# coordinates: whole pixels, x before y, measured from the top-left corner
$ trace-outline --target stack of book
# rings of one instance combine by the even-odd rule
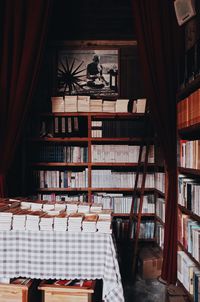
[[[78,203],[76,202],[70,202],[72,203],[67,203],[67,212],[68,214],[72,213],[76,213],[78,209]]]
[[[21,209],[30,209],[31,207],[32,202],[30,201],[22,201],[20,205]]]
[[[66,213],[60,213],[60,214],[54,217],[54,231],[66,231],[67,229],[67,223],[68,217]]]
[[[142,99],[137,99],[136,102],[136,113],[145,113],[146,105],[146,99],[144,98]]]
[[[43,211],[48,212],[48,211],[55,210],[55,203],[53,202],[50,202],[43,204]]]
[[[0,229],[3,230],[11,230],[12,226],[12,220],[13,214],[18,212],[19,211],[14,208],[13,209],[9,209],[5,211],[7,212],[1,211],[0,214]]]
[[[81,202],[78,206],[78,212],[81,213],[89,213],[90,209],[90,205],[86,202],[82,203]]]
[[[98,216],[94,214],[89,214],[91,215],[85,215],[84,219],[82,223],[82,231],[85,232],[92,232],[92,233],[97,231],[96,223],[97,221]]]
[[[98,214],[99,219],[102,219],[111,220],[112,214],[112,210],[108,209],[105,209],[100,212]]]
[[[115,112],[116,102],[117,101],[110,101],[104,100],[103,103],[103,112]]]
[[[55,205],[55,210],[59,211],[63,211],[64,210],[65,211],[67,206],[65,202],[61,201],[60,202],[56,202]]]
[[[91,99],[90,102],[90,112],[102,112],[102,99]]]
[[[111,224],[111,220],[109,219],[104,219],[100,218],[102,219],[98,219],[97,224],[97,229],[99,233],[105,233],[110,234],[112,233]]]
[[[38,231],[39,229],[39,225],[40,219],[44,214],[43,212],[39,211],[32,211],[34,212],[29,212],[27,215],[26,226],[26,230],[34,230]]]
[[[51,98],[52,106],[52,111],[53,113],[60,112],[64,112],[65,102],[63,97],[53,97]]]
[[[90,110],[90,96],[78,96],[78,112],[89,112]]]
[[[77,112],[77,97],[76,95],[74,96],[65,96],[64,105],[64,111],[67,112]]]
[[[35,201],[31,203],[30,202],[30,207],[31,211],[41,211],[43,207],[43,202],[41,201]]]
[[[51,231],[53,228],[54,217],[51,215],[45,214],[45,215],[41,217],[39,224],[39,226],[41,231]]]
[[[117,99],[116,102],[116,107],[115,111],[120,113],[127,112],[128,112],[128,107],[129,99]]]
[[[13,218],[12,229],[15,230],[25,230],[26,228],[26,218],[27,210],[22,210],[17,213],[18,214],[13,214]]]
[[[83,217],[84,215],[80,213],[71,213],[68,218],[68,231],[71,232],[81,232],[81,229]]]
[[[97,212],[95,213],[100,212],[102,211],[103,205],[100,203],[93,203],[90,208],[90,212]]]

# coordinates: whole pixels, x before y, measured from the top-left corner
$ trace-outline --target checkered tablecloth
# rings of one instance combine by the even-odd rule
[[[103,299],[106,301],[115,302],[124,301],[123,291],[117,258],[112,236],[108,234],[88,233],[51,232],[43,231],[15,231],[0,231],[0,277],[24,277],[44,279],[103,279]]]

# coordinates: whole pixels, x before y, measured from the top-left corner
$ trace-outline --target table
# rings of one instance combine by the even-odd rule
[[[21,277],[45,279],[103,279],[103,299],[107,302],[124,302],[123,291],[117,258],[112,236],[111,234],[88,233],[75,233],[65,232],[43,231],[20,231],[12,230],[10,231],[0,231],[0,277],[5,277],[12,278],[21,276]]]

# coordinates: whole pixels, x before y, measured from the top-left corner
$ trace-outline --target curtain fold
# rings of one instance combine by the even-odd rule
[[[20,136],[23,130],[25,118],[26,118],[38,77],[39,69],[44,49],[49,18],[52,5],[52,0],[39,1],[31,0],[5,0],[1,2],[1,10],[0,14],[1,18],[0,47],[0,176],[0,196],[5,196],[5,189],[6,177],[12,162]]]
[[[176,137],[176,97],[178,73],[179,42],[181,41],[179,28],[176,21],[173,4],[173,1],[163,0],[133,0],[133,10],[135,22],[139,53],[141,64],[145,88],[153,120],[165,161],[166,167],[166,172],[168,180],[166,188],[166,212],[165,233],[163,257],[162,278],[168,283],[175,283],[177,278],[177,180]]]

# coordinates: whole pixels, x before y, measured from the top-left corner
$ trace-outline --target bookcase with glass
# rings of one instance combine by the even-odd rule
[[[146,99],[131,101],[126,99],[110,100],[91,100],[89,96],[66,96],[64,97],[51,97],[52,112],[42,113],[33,119],[33,124],[30,128],[27,153],[29,165],[28,172],[28,193],[42,200],[60,200],[84,202],[91,204],[101,203],[104,209],[111,209],[113,213],[113,227],[117,239],[123,240],[128,238],[128,226],[134,185],[138,163],[139,150],[145,136],[145,120],[150,118],[144,114]],[[164,207],[164,186],[165,177],[162,168],[158,169],[155,160],[156,152],[153,129],[151,123],[147,121],[151,137],[146,180],[140,238],[152,241],[157,241],[159,245],[163,247]],[[140,190],[139,189],[134,211],[137,214]],[[142,168],[139,180],[139,187],[141,187]],[[135,228],[133,226],[132,237],[134,237]],[[143,160],[145,153],[143,149]]]

